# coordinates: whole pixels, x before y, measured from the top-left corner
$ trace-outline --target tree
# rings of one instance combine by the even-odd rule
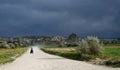
[[[70,34],[67,40],[70,42],[78,42],[79,41],[79,37],[74,33]]]
[[[75,33],[71,33],[73,34],[70,34],[67,40],[67,44],[65,44],[69,47],[70,46],[78,46],[78,41],[79,43],[80,39]]]

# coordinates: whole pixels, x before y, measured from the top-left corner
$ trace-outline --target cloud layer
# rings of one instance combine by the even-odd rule
[[[119,29],[120,23],[120,0],[0,0],[0,36],[11,36],[30,35],[67,35],[74,32],[75,33],[79,34],[79,36],[82,36],[93,35],[101,37],[120,37],[120,27]]]

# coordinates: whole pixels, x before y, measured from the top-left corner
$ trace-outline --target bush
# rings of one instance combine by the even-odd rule
[[[120,60],[109,60],[105,62],[105,65],[115,67],[120,67]]]
[[[12,43],[9,43],[10,48],[14,48],[13,49],[17,47]]]
[[[76,50],[81,53],[84,54],[90,53],[89,52],[89,47],[87,41],[86,42],[83,38],[82,41],[80,43],[79,48],[78,46]]]
[[[84,54],[94,54],[94,55],[98,54],[102,52],[102,46],[100,44],[100,40],[96,37],[87,37],[87,38],[82,40],[80,43],[81,44],[77,47],[77,51]]]
[[[98,54],[102,52],[102,46],[100,44],[100,40],[96,37],[87,37],[87,39],[86,39],[89,46],[89,47],[90,54]]]
[[[10,46],[6,43],[8,42],[5,42],[1,43],[0,47],[3,48],[10,48]]]
[[[65,47],[65,43],[64,42],[60,42],[58,46],[61,47]]]

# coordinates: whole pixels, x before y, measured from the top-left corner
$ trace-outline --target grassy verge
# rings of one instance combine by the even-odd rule
[[[75,48],[50,48],[46,47],[48,48],[41,48],[43,51],[48,53],[60,56],[71,59],[78,60],[86,61],[96,64],[104,65],[109,66],[116,67],[120,67],[120,48],[106,48],[104,49],[102,54],[100,55],[98,55],[94,56],[96,55],[91,55],[81,54],[75,51]]]
[[[41,50],[43,50],[45,52],[56,55],[64,57],[71,59],[79,60],[78,59],[80,58],[81,54],[74,51],[65,51],[65,47],[63,51],[59,50],[58,51],[58,47],[57,49],[55,48],[56,49],[50,48],[41,48]],[[63,48],[62,47],[62,49],[63,49]]]
[[[0,49],[0,64],[2,64],[13,61],[14,60],[19,56],[24,53],[27,49],[28,48],[18,48],[14,49]]]
[[[40,49],[47,53],[56,55],[64,57],[70,59],[76,60],[89,61],[89,60],[94,58],[94,56],[92,55],[88,55],[79,53],[74,50],[76,49],[72,47],[70,48],[42,48]]]
[[[98,57],[102,59],[103,59],[105,65],[115,67],[120,67],[120,47],[112,47],[108,48],[108,47],[104,49],[102,55]]]

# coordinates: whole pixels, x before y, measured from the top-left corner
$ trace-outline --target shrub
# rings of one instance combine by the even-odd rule
[[[14,48],[13,49],[17,47],[12,43],[9,43],[10,48]]]
[[[64,42],[60,42],[58,46],[61,47],[65,47],[65,43]]]
[[[115,67],[120,67],[120,60],[109,60],[105,62],[105,65]]]
[[[80,43],[79,48],[78,46],[76,50],[81,53],[84,54],[90,53],[89,52],[89,48],[88,44],[86,40],[82,39],[82,41]]]
[[[102,46],[100,44],[100,40],[96,37],[87,37],[87,38],[82,40],[80,43],[81,44],[77,47],[77,51],[85,54],[94,54],[94,55],[98,54],[102,52]]]
[[[6,43],[8,42],[3,42],[0,46],[2,48],[10,48],[10,46]]]
[[[100,40],[96,37],[87,37],[87,39],[86,39],[89,46],[89,47],[90,54],[98,54],[102,52],[102,46],[100,44]]]

